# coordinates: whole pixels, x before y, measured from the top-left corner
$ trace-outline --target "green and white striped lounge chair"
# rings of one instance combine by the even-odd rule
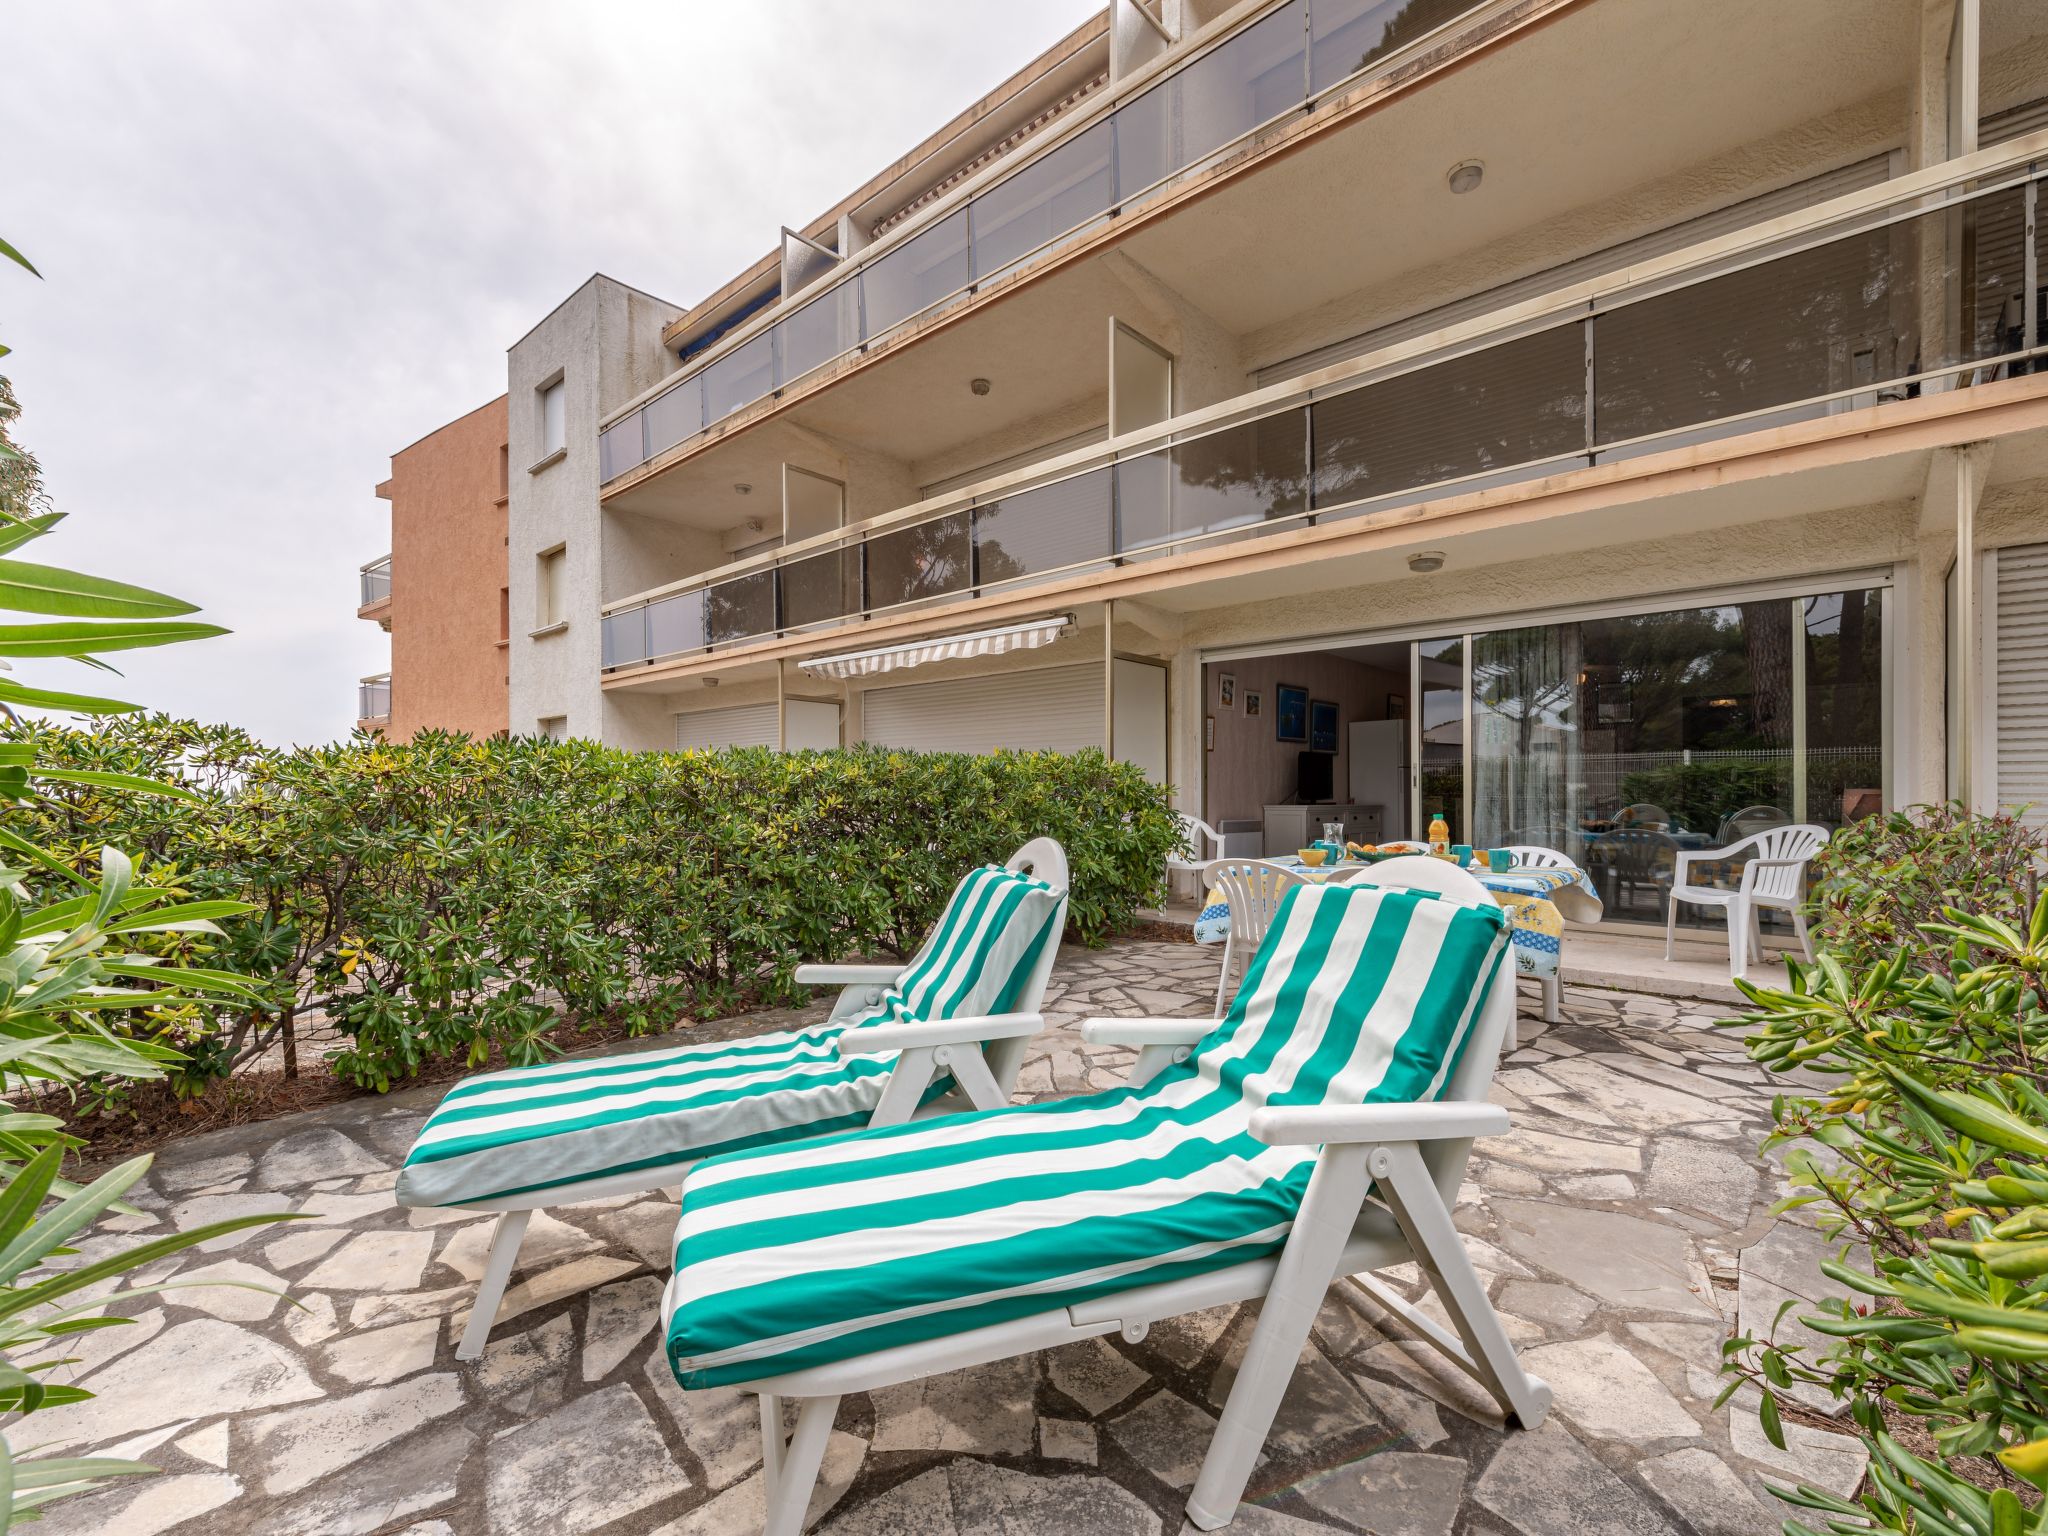
[[[840,1397],[1118,1331],[1134,1341],[1159,1319],[1263,1297],[1258,1324],[1186,1509],[1200,1529],[1230,1522],[1329,1285],[1350,1275],[1476,1378],[1526,1428],[1545,1417],[1551,1392],[1521,1368],[1451,1219],[1472,1138],[1506,1130],[1507,1115],[1485,1099],[1516,998],[1501,910],[1473,878],[1432,859],[1389,860],[1356,882],[1291,890],[1226,1019],[1088,1020],[1086,1038],[1140,1047],[1130,1086],[1089,1096],[968,1114],[718,1157],[695,1165],[684,1182],[674,1272],[663,1301],[668,1358],[685,1389],[738,1385],[761,1395],[769,1536],[797,1536]],[[1429,1277],[1457,1330],[1454,1336],[1370,1273],[1413,1261]],[[799,1402],[793,1434],[783,1435],[783,1398]]]
[[[1039,1011],[1065,919],[1069,868],[1060,844],[1042,837],[1023,846],[1005,866],[976,869],[963,878],[924,945],[907,965],[804,965],[793,973],[798,983],[843,987],[828,1022],[800,1030],[639,1054],[565,1061],[480,1075],[455,1085],[428,1119],[407,1156],[395,1190],[400,1205],[502,1212],[457,1357],[471,1360],[482,1353],[533,1209],[679,1184],[685,1165],[712,1154],[777,1144],[825,1133],[1007,1103],[1030,1037],[1042,1026]]]

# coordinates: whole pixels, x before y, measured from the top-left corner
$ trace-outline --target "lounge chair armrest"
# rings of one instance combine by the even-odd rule
[[[1096,1017],[1083,1020],[1079,1027],[1080,1036],[1089,1044],[1138,1047],[1153,1046],[1194,1046],[1217,1027],[1221,1020],[1146,1017],[1142,1018],[1109,1018]]]
[[[1043,1016],[1034,1012],[869,1024],[845,1031],[838,1038],[838,1049],[843,1056],[865,1055],[885,1051],[976,1043],[1036,1035],[1044,1026]]]
[[[822,986],[887,985],[897,980],[907,967],[900,964],[849,964],[811,963],[797,966],[792,978],[797,984]]]
[[[1511,1123],[1506,1109],[1488,1103],[1432,1102],[1325,1106],[1270,1106],[1254,1111],[1249,1128],[1255,1138],[1272,1146],[1358,1142],[1404,1142],[1468,1138],[1505,1132]]]

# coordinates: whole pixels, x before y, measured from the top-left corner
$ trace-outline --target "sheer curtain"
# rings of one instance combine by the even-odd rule
[[[1570,830],[1579,820],[1579,735],[1578,731],[1579,625],[1563,623],[1475,635],[1472,684],[1474,832],[1481,844],[1531,843],[1571,852]]]

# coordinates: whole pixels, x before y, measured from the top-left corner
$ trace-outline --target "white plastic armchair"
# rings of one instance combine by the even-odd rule
[[[1503,849],[1512,855],[1517,866],[1524,868],[1562,868],[1579,869],[1578,864],[1567,855],[1553,848],[1529,844],[1510,844]]]
[[[1677,854],[1667,920],[1666,960],[1672,957],[1679,904],[1719,907],[1727,912],[1731,978],[1741,978],[1750,960],[1762,960],[1758,915],[1765,906],[1788,912],[1804,956],[1813,959],[1802,906],[1806,868],[1811,859],[1828,840],[1828,830],[1815,824],[1794,824],[1762,831],[1722,848]],[[1737,886],[1730,888],[1695,883],[1691,872],[1696,866],[1730,862],[1747,854]]]
[[[1193,851],[1191,857],[1177,851],[1168,857],[1166,864],[1169,882],[1174,875],[1195,875],[1198,886],[1196,894],[1198,901],[1202,893],[1199,888],[1200,874],[1213,857],[1220,857],[1223,849],[1222,835],[1202,819],[1187,813],[1176,813],[1175,818],[1181,843]]]
[[[1264,860],[1227,860],[1209,865],[1209,875],[1230,909],[1230,924],[1220,970],[1215,1006],[1218,1015],[1223,1013],[1234,964],[1241,974],[1264,941],[1269,926],[1290,886],[1308,882],[1299,869]]]

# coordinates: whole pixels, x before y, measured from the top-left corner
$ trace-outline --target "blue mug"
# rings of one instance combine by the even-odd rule
[[[1499,874],[1510,872],[1514,866],[1514,855],[1510,850],[1497,848],[1489,851],[1488,858],[1491,872]]]

